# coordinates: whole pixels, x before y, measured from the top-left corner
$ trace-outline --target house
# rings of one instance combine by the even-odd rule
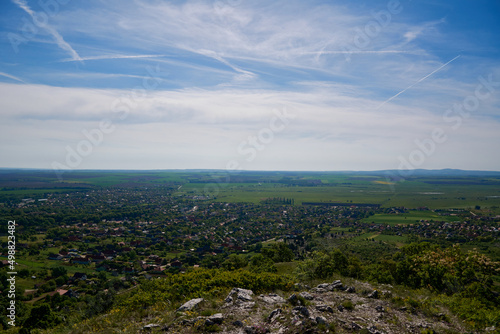
[[[106,260],[106,257],[103,255],[90,255],[87,257],[91,258],[92,263],[93,262],[100,263]]]
[[[50,253],[48,257],[49,260],[62,260],[63,258],[63,256],[59,254]]]
[[[86,274],[84,273],[77,272],[69,279],[73,281],[80,280],[86,280],[87,278]]]
[[[92,262],[91,261],[89,258],[83,257],[75,257],[70,260],[70,263],[77,264],[81,264],[88,265]]]
[[[62,295],[72,298],[77,298],[78,296],[78,294],[71,289],[70,289],[65,293]]]

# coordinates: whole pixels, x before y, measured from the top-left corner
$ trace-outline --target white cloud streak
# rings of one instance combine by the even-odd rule
[[[2,72],[0,72],[0,76],[2,76],[15,80],[19,82],[25,83],[25,81],[15,76]]]
[[[425,80],[455,60],[460,57],[460,54],[449,61],[439,67],[430,73],[416,81],[416,82],[404,89],[399,92],[388,99],[386,100],[377,107],[377,109],[379,109],[386,104],[397,97],[421,82]]]
[[[43,25],[43,27],[54,39],[56,43],[60,48],[69,53],[72,59],[78,61],[82,60],[78,53],[68,44],[55,28],[47,24]],[[25,0],[12,0],[14,3],[31,16],[34,21],[36,13],[29,7]]]
[[[62,60],[59,62],[69,62],[79,61],[100,60],[121,59],[128,59],[149,58],[154,58],[163,57],[166,55],[133,55],[114,54],[110,55],[91,56],[83,57],[78,58],[80,59],[71,58]]]

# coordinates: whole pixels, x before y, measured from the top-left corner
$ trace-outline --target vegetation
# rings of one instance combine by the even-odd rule
[[[0,220],[16,222],[16,330],[7,323],[6,310],[9,300],[8,263],[0,270],[0,302],[3,312],[0,323],[4,331],[28,333],[36,329],[65,333],[72,331],[75,324],[85,324],[87,331],[104,331],[120,324],[119,316],[138,321],[148,314],[168,310],[172,312],[186,300],[201,297],[216,306],[232,287],[248,288],[255,292],[290,291],[297,282],[312,284],[340,278],[362,280],[378,284],[392,284],[399,293],[390,299],[393,304],[435,317],[445,308],[463,320],[472,331],[500,325],[500,248],[498,243],[500,215],[499,175],[438,177],[429,175],[412,177],[399,183],[382,175],[365,175],[341,173],[269,173],[245,172],[229,176],[221,172],[146,172],[142,173],[68,172],[62,182],[45,172],[4,172],[0,176]],[[0,225],[0,252],[8,262],[8,232],[6,223]],[[350,300],[344,300],[342,305],[347,310],[357,308]],[[95,323],[105,315],[117,321]],[[203,330],[219,331],[219,327],[214,323]],[[213,307],[202,311],[214,314]],[[301,205],[316,201],[319,205]],[[161,318],[166,323],[172,319]]]

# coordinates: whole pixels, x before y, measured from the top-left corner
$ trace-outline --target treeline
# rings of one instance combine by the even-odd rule
[[[264,200],[261,201],[262,204],[269,204],[288,205],[292,205],[295,203],[293,198],[288,198],[274,197],[272,198],[268,198]]]
[[[356,256],[347,254],[336,248],[330,251],[320,250],[313,251],[307,259],[299,263],[296,269],[296,277],[302,280],[326,279],[335,274],[386,284],[398,284],[413,289],[427,289],[436,294],[449,307],[473,327],[478,328],[500,324],[500,300],[498,288],[494,283],[500,273],[500,263],[491,260],[486,256],[476,251],[462,251],[458,245],[442,249],[437,245],[426,242],[408,244],[404,246],[390,258],[383,257],[373,263],[363,262]]]

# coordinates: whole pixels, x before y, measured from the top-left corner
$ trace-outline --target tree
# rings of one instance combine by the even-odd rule
[[[55,278],[59,277],[60,276],[67,275],[67,269],[61,266],[57,267],[52,269],[52,277]]]
[[[254,255],[250,260],[250,263],[249,268],[251,272],[259,273],[266,272],[273,273],[277,272],[277,268],[274,265],[272,260],[268,257],[266,257],[261,254],[256,254],[258,255]]]
[[[50,307],[50,305],[46,303],[42,303],[42,304],[35,306],[31,309],[30,314],[23,324],[23,327],[30,329],[45,329],[50,328],[56,325],[60,322],[56,315],[55,315]]]

